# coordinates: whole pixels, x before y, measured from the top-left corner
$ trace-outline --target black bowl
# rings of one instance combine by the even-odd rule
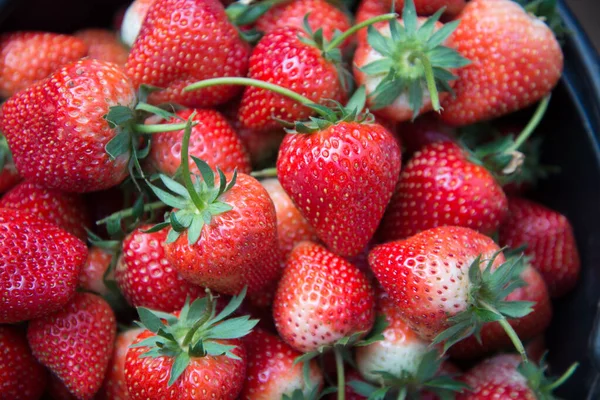
[[[574,227],[582,260],[582,276],[577,288],[569,295],[554,304],[554,318],[547,336],[552,371],[558,375],[576,361],[581,364],[575,375],[557,392],[561,397],[569,399],[600,399],[600,315],[597,311],[600,293],[600,60],[581,27],[563,1],[559,0],[560,13],[570,34],[565,41],[565,73],[553,96],[547,116],[538,131],[544,135],[543,163],[559,166],[561,172],[541,184],[531,196],[569,217]],[[115,11],[127,4],[128,0],[0,0],[0,32],[20,30],[44,30],[58,32],[70,32],[88,27],[112,27]]]

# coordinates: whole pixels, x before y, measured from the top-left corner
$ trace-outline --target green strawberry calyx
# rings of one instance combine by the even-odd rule
[[[149,349],[139,358],[152,357],[169,357],[174,359],[170,372],[168,386],[173,385],[186,369],[192,358],[208,356],[225,356],[237,360],[241,359],[234,353],[236,346],[222,342],[226,340],[237,339],[245,336],[251,332],[258,322],[257,318],[252,320],[248,315],[226,319],[240,307],[246,292],[245,288],[239,295],[233,297],[221,312],[217,314],[215,298],[208,289],[205,297],[197,299],[191,302],[188,298],[178,316],[141,307],[136,308],[140,319],[139,326],[150,331],[153,335],[129,347],[132,348],[146,347]]]
[[[259,2],[254,2],[250,0],[239,0],[229,5],[225,11],[230,22],[237,28],[239,36],[244,40],[250,43],[256,43],[262,35],[262,33],[253,28],[243,29],[241,28],[250,26],[254,23],[262,16],[273,7],[286,1],[287,0],[263,0]]]
[[[0,133],[0,172],[2,172],[5,166],[11,165],[13,164],[12,155],[6,139],[2,133]]]
[[[413,118],[417,117],[423,105],[423,91],[426,87],[435,111],[440,111],[439,91],[453,93],[449,82],[458,78],[450,70],[467,66],[471,62],[463,57],[455,50],[443,44],[458,26],[459,20],[449,22],[435,32],[436,24],[446,8],[440,9],[420,26],[413,1],[406,0],[402,14],[403,24],[396,19],[389,22],[389,38],[373,26],[369,26],[367,40],[372,49],[378,53],[380,58],[360,68],[362,72],[371,77],[381,77],[381,81],[370,95],[372,99],[371,108],[375,110],[383,108],[391,104],[404,92],[408,95],[410,107],[413,112]]]
[[[493,270],[493,264],[502,251],[501,249],[491,257],[482,272],[481,266],[485,261],[479,256],[473,261],[469,268],[468,274],[470,285],[467,309],[449,318],[450,327],[434,338],[432,345],[443,343],[444,352],[454,344],[472,335],[481,343],[481,330],[485,323],[498,322],[508,335],[516,349],[525,361],[527,360],[526,352],[521,341],[507,319],[521,318],[532,312],[535,303],[524,301],[505,301],[506,297],[517,288],[526,287],[526,282],[520,277],[527,265],[526,260],[520,255],[508,256],[506,261],[497,268]]]
[[[541,400],[554,400],[558,399],[551,393],[557,388],[570,378],[578,367],[578,363],[572,364],[559,378],[555,379],[546,376],[547,368],[546,357],[547,359],[547,353],[545,353],[540,360],[539,366],[531,362],[523,362],[517,367],[517,371],[524,377],[527,379],[528,386],[536,395],[536,399]]]

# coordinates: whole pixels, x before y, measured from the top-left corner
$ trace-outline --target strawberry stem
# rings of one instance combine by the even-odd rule
[[[417,52],[414,56],[420,60],[422,64],[429,93],[433,108],[437,112],[441,111],[441,106],[439,101],[439,97],[434,75],[432,65],[429,59],[425,54],[421,52]]]
[[[555,381],[550,385],[546,388],[550,391],[554,390],[560,386],[570,378],[578,367],[580,365],[577,363],[573,363],[568,369],[562,376]]]
[[[551,97],[551,93],[541,100],[534,114],[527,125],[519,135],[513,144],[504,153],[511,153],[519,149],[526,141],[533,132],[538,126],[542,119],[548,107]]]
[[[135,211],[134,207],[125,209],[112,214],[96,222],[97,225],[101,225],[115,219],[121,219],[133,216]],[[146,204],[143,208],[145,212],[153,211],[165,207],[165,203],[161,201],[157,201],[152,203]]]
[[[482,307],[495,314],[496,314],[502,317],[497,321],[502,327],[511,340],[515,348],[522,358],[524,363],[528,362],[527,354],[521,341],[516,332],[504,316],[494,307],[488,303],[484,301],[480,300],[479,303]]]
[[[133,124],[133,130],[137,133],[149,134],[167,132],[178,131],[186,128],[187,123],[182,123],[178,124],[155,124],[151,125],[139,124]],[[193,123],[192,126],[196,125],[196,123]]]
[[[324,52],[328,52],[335,48],[336,48],[348,38],[358,32],[359,30],[374,24],[380,22],[393,19],[398,17],[398,14],[394,13],[390,13],[377,16],[366,20],[360,23],[353,26],[338,36],[332,39],[332,40],[323,50]]]
[[[342,353],[338,347],[334,347],[334,352],[336,365],[337,377],[338,386],[337,387],[337,400],[345,400],[345,384],[344,363]]]
[[[181,157],[182,179],[192,201],[198,210],[204,210],[206,203],[197,192],[192,181],[191,174],[189,167],[189,158],[188,156],[189,144],[192,128],[192,121],[197,112],[193,112],[185,125],[184,134],[182,142]]]
[[[277,168],[273,167],[274,168],[269,168],[258,171],[252,171],[250,175],[256,178],[264,178],[277,177]]]

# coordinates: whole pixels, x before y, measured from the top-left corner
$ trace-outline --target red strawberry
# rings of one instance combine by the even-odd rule
[[[448,225],[468,227],[490,235],[498,229],[507,212],[507,199],[501,188],[492,175],[482,166],[474,163],[469,160],[466,152],[453,142],[438,142],[426,145],[414,155],[402,172],[397,188],[379,228],[380,238],[385,241],[407,238],[417,233],[434,227]]]
[[[185,281],[170,264],[165,255],[165,241],[167,237],[167,230],[150,233],[143,233],[151,226],[142,226],[128,235],[123,242],[122,254],[115,270],[115,279],[123,295],[132,306],[136,307],[140,306],[162,311],[170,312],[181,309],[185,302],[187,297],[194,299],[200,297],[204,294],[204,289]]]
[[[320,246],[310,242],[303,242],[295,247],[290,255],[276,294],[273,305],[273,314],[277,330],[282,338],[292,347],[303,352],[313,352],[324,346],[334,345],[341,338],[360,333],[364,336],[372,327],[375,316],[374,308],[375,304],[373,289],[365,275],[358,268]]]
[[[133,107],[137,96],[126,74],[113,64],[91,59],[86,59],[64,66],[47,79],[37,83],[16,95],[3,104],[0,126],[10,146],[17,169],[26,178],[47,187],[76,192],[95,191],[116,185],[126,177],[129,154],[125,153],[112,160],[104,148],[118,132],[103,118],[112,106],[119,105]]]
[[[3,34],[0,38],[0,97],[8,97],[47,77],[66,64],[78,60],[87,55],[88,47],[82,40],[72,36],[52,33],[38,32],[14,32]]]
[[[141,29],[142,24],[147,14],[150,7],[155,0],[134,0],[129,6],[125,12],[123,19],[120,25],[120,33],[121,39],[125,45],[132,47]]]
[[[509,203],[509,211],[508,216],[500,229],[500,245],[516,248],[526,244],[525,254],[530,258],[530,262],[543,276],[552,297],[560,297],[573,289],[578,280],[581,265],[578,251],[572,227],[568,219],[563,215],[542,205],[529,200],[518,198],[510,198]]]
[[[16,186],[4,195],[0,200],[0,207],[5,208],[17,209],[53,223],[59,227],[85,241],[87,238],[87,233],[85,229],[89,224],[89,217],[86,206],[82,198],[78,194],[61,192],[60,190],[48,189],[38,184],[28,181],[24,181]]]
[[[248,355],[248,366],[245,383],[239,398],[241,400],[260,400],[281,399],[283,395],[291,396],[294,391],[301,390],[306,397],[315,387],[321,387],[323,383],[323,376],[315,360],[310,361],[309,382],[304,382],[303,367],[302,363],[294,364],[295,360],[303,354],[290,347],[278,337],[258,328],[243,339]]]
[[[128,57],[128,51],[119,40],[117,36],[113,31],[102,29],[87,29],[76,32],[74,36],[84,41],[88,47],[88,56],[91,58],[114,63],[122,67],[124,67]]]
[[[413,122],[404,122],[398,126],[397,131],[399,133],[407,155],[411,156],[416,152],[426,145],[436,142],[454,141],[456,133],[454,129],[442,123],[439,119],[430,117],[426,115],[417,119]]]
[[[27,337],[33,352],[37,359],[59,377],[72,394],[81,399],[91,399],[101,387],[113,349],[116,330],[116,321],[113,312],[108,304],[101,297],[88,293],[79,293],[60,311],[38,319],[32,320],[29,325]]]
[[[183,92],[184,88],[195,81],[210,78],[233,76],[245,76],[248,69],[249,45],[241,39],[236,28],[228,19],[222,4],[217,0],[155,0],[150,7],[138,37],[133,45],[126,65],[126,69],[136,88],[143,84],[153,85],[165,89],[150,94],[149,101],[155,104],[166,102],[172,102],[191,107],[208,107],[223,103],[234,97],[240,91],[235,87],[227,86],[189,92]]]
[[[557,83],[561,75],[563,66],[563,56],[560,46],[551,30],[543,21],[528,13],[516,2],[509,0],[474,0],[469,2],[459,16],[460,24],[452,38],[459,52],[465,57],[472,61],[472,64],[458,71],[459,78],[454,89],[456,96],[447,98],[442,101],[443,112],[442,119],[452,125],[467,125],[480,121],[492,119],[524,108],[533,104],[548,94]]]
[[[92,246],[88,252],[88,256],[81,270],[79,277],[79,286],[85,290],[94,292],[101,295],[106,295],[109,291],[104,282],[104,276],[110,265],[113,255],[100,247]]]
[[[0,283],[0,323],[11,323],[23,321],[45,315],[60,309],[74,296],[77,286],[80,269],[87,256],[87,248],[81,240],[48,222],[17,210],[7,209],[0,209]]]
[[[21,180],[21,178],[14,164],[10,150],[6,141],[5,137],[0,132],[0,194],[5,192],[12,188]]]
[[[18,327],[6,326],[0,326],[0,348],[2,348],[2,355],[0,358],[0,389],[1,387],[0,399],[7,400],[35,400],[40,399],[45,389],[47,378],[47,373],[43,366],[40,365],[32,354],[23,332]]]
[[[212,110],[189,110],[177,111],[177,116],[187,120],[194,113],[193,121],[198,123],[192,129],[190,140],[190,154],[205,161],[214,169],[218,167],[225,172],[231,172],[237,168],[239,172],[250,173],[251,169],[249,157],[240,139],[224,117],[219,112]],[[155,168],[166,175],[173,176],[180,165],[181,142],[183,137],[183,130],[179,131],[166,132],[153,135],[149,159]],[[189,165],[193,172],[198,173],[193,160],[189,160]],[[177,120],[173,118],[168,122],[173,124]]]

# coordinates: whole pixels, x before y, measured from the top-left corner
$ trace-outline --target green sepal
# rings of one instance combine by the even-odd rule
[[[517,371],[526,379],[529,387],[535,394],[537,400],[558,400],[558,397],[553,396],[553,391],[570,378],[578,367],[578,363],[573,364],[558,378],[549,377],[546,375],[548,367],[546,362],[547,354],[546,352],[542,357],[538,366],[531,361],[527,362],[523,362],[517,367]]]
[[[0,172],[2,172],[4,168],[8,163],[12,163],[12,154],[9,147],[6,139],[4,135],[0,132]]]

